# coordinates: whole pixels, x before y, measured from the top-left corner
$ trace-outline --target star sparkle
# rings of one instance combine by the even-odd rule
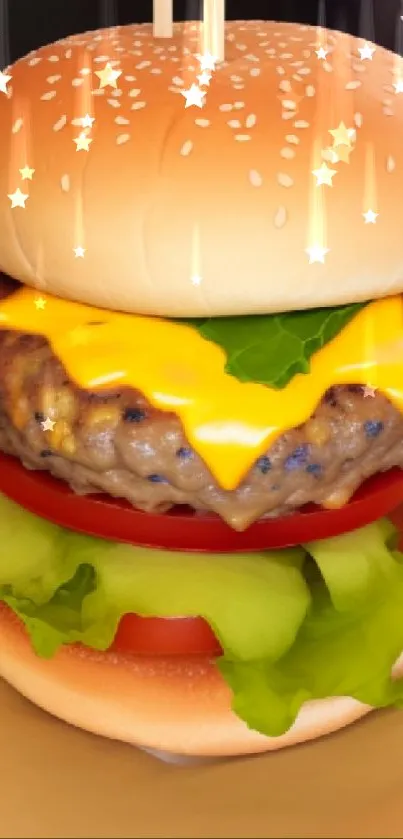
[[[44,431],[53,431],[54,427],[56,423],[48,417],[45,420],[40,423],[41,426]]]
[[[376,394],[376,389],[371,386],[366,385],[363,390],[364,399],[365,398],[374,398]]]
[[[76,144],[76,150],[77,152],[82,150],[88,152],[90,144],[94,141],[84,132],[80,132],[82,133],[76,138],[72,141]]]
[[[122,74],[122,70],[117,70],[113,69],[109,61],[105,66],[103,70],[95,71],[95,75],[97,75],[100,80],[99,90],[100,89],[110,86],[115,89],[117,88],[117,80]]]
[[[7,88],[8,83],[12,80],[12,76],[0,71],[0,92],[3,93],[7,95],[9,92]]]
[[[319,49],[315,51],[317,56],[318,60],[326,60],[329,50],[326,49],[322,47],[319,48]]]
[[[215,71],[215,66],[217,62],[217,58],[212,55],[208,52],[206,52],[202,55],[200,54],[196,54],[196,58],[199,60],[200,66],[201,71]]]
[[[86,254],[86,249],[81,246],[78,246],[74,248],[73,249],[75,256],[76,260],[78,258],[84,258],[85,252]]]
[[[348,129],[344,123],[345,122],[340,122],[339,126],[334,129],[330,129],[329,132],[333,138],[333,147],[336,148],[340,146],[344,146],[351,147],[353,140],[354,133],[354,129]]]
[[[353,149],[346,146],[339,146],[330,150],[334,153],[331,159],[331,163],[336,163],[340,162],[349,163],[350,154],[352,153]]]
[[[185,109],[192,106],[196,106],[200,108],[204,107],[204,98],[206,94],[202,91],[198,85],[192,84],[189,89],[181,92],[186,100]]]
[[[24,193],[18,188],[13,194],[8,194],[8,198],[10,199],[11,203],[11,210],[18,207],[25,208],[25,203],[29,197],[29,195]]]
[[[27,165],[22,168],[19,171],[23,180],[32,180],[33,176],[35,172],[35,169],[31,168]]]
[[[324,264],[325,260],[325,256],[329,253],[329,249],[324,247],[317,244],[315,244],[305,250],[309,257],[309,264],[320,263]]]
[[[90,116],[91,115],[87,114],[82,118],[81,119],[81,127],[91,129],[95,120],[95,118]]]
[[[363,213],[363,217],[365,221],[365,224],[375,224],[379,214],[375,212],[371,209],[368,209],[367,211]]]
[[[43,297],[40,297],[35,299],[35,306],[37,310],[44,310],[47,302]]]
[[[368,43],[366,42],[363,47],[358,48],[360,55],[361,60],[370,60],[372,61],[373,56],[374,52],[375,54],[376,48],[372,46]]]
[[[329,168],[326,163],[322,163],[322,164],[317,170],[312,170],[312,174],[316,177],[317,181],[316,185],[318,186],[325,185],[332,186],[332,179],[337,172],[338,171]]]
[[[199,75],[198,74],[197,78],[200,87],[209,85],[212,77],[208,72],[204,71]]]
[[[403,79],[398,79],[393,85],[396,94],[400,94],[403,93]]]

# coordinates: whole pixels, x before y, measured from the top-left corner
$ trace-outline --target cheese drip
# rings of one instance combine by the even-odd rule
[[[60,299],[25,287],[0,302],[0,327],[40,335],[46,338],[71,379],[84,390],[97,391],[107,388],[131,387],[140,391],[156,409],[175,413],[180,419],[189,443],[205,462],[222,488],[229,490],[236,488],[256,460],[286,431],[303,423],[311,416],[327,389],[331,386],[354,383],[379,389],[399,410],[403,411],[403,309],[401,295],[373,302],[360,311],[334,339],[311,357],[310,373],[297,375],[280,391],[255,383],[242,383],[225,372],[226,357],[222,348],[204,338],[192,327],[163,319],[118,313]]]

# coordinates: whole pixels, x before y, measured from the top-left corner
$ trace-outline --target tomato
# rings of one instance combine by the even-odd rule
[[[217,516],[196,514],[187,508],[178,507],[165,514],[146,513],[133,508],[128,502],[103,495],[78,496],[65,484],[45,472],[35,472],[25,469],[18,459],[0,453],[0,491],[30,511],[61,526],[110,540],[126,542],[136,545],[163,549],[214,552],[228,552],[251,551],[287,547],[315,539],[322,539],[353,530],[392,512],[403,500],[403,470],[395,469],[377,475],[365,482],[348,504],[338,510],[326,510],[310,504],[297,513],[277,519],[261,519],[241,534],[233,530]]]
[[[111,651],[130,653],[137,655],[202,655],[212,657],[216,657],[221,654],[221,648],[213,632],[205,621],[201,617],[189,618],[166,618],[142,617],[132,614],[122,617]]]

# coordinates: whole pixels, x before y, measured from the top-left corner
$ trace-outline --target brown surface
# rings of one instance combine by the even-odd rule
[[[199,767],[175,767],[166,765],[138,751],[76,731],[42,713],[1,682],[0,687],[0,715],[1,839],[23,837],[29,839],[103,837],[165,837],[175,839],[186,837],[243,837],[358,837],[362,838],[403,837],[403,808],[401,797],[403,778],[403,712],[374,713],[364,721],[334,736],[268,756]]]

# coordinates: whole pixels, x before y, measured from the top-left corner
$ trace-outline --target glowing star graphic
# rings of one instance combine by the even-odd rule
[[[351,153],[352,153],[353,149],[346,146],[340,146],[335,149],[330,149],[333,153],[331,160],[332,163],[336,163],[341,162],[348,163],[350,162],[349,158]]]
[[[361,60],[372,60],[374,54],[376,50],[376,48],[372,46],[368,43],[365,43],[363,47],[358,48],[360,55]]]
[[[55,425],[55,421],[52,421],[48,416],[45,420],[40,423],[43,430],[46,431],[53,431]]]
[[[30,195],[22,193],[19,188],[12,194],[8,194],[8,198],[10,199],[11,203],[11,209],[18,207],[25,208],[25,203],[29,196]]]
[[[104,87],[110,86],[116,89],[117,87],[116,81],[122,74],[122,70],[114,70],[109,62],[105,66],[103,70],[94,72],[96,76],[97,75],[100,80],[100,84],[99,89],[106,88]]]
[[[332,186],[332,179],[337,172],[338,171],[329,168],[326,163],[323,163],[319,169],[312,170],[312,174],[317,178],[317,186],[325,185]]]
[[[44,310],[46,305],[46,301],[44,298],[40,297],[35,299],[35,306],[37,310]]]
[[[317,56],[318,60],[326,60],[327,56],[329,51],[325,49],[322,47],[319,48],[319,49],[315,51]]]
[[[193,275],[191,278],[191,283],[195,286],[200,286],[202,281],[202,277],[199,275]]]
[[[365,221],[365,224],[375,224],[379,214],[370,209],[369,210],[362,214]]]
[[[19,171],[23,180],[32,180],[33,176],[35,172],[35,169],[31,168],[26,165],[26,166],[20,169]]]
[[[403,93],[403,79],[399,79],[398,81],[393,84],[394,89],[395,87],[395,92],[396,94],[400,94]]]
[[[86,254],[86,249],[81,246],[78,246],[74,248],[73,249],[75,256],[75,258],[84,258],[85,252]]]
[[[86,128],[91,129],[95,119],[88,114],[86,114],[81,120],[81,124],[83,128]]]
[[[91,138],[88,137],[86,133],[82,132],[79,137],[74,139],[74,143],[76,144],[76,151],[84,150],[88,153],[90,144],[93,142]]]
[[[200,63],[200,67],[202,71],[215,71],[215,65],[217,62],[217,58],[213,56],[208,52],[207,52],[202,55],[200,54],[196,54],[196,57]]]
[[[7,88],[7,84],[11,81],[12,77],[12,76],[8,75],[1,71],[0,72],[0,92],[1,92],[7,95],[9,92]]]
[[[316,244],[306,249],[306,253],[308,254],[309,258],[309,264],[320,263],[324,264],[325,260],[325,256],[329,253],[329,249],[323,247]]]
[[[363,388],[363,392],[364,398],[374,398],[376,394],[376,389],[370,386],[366,386]]]
[[[186,99],[185,109],[192,106],[196,106],[200,108],[204,107],[204,98],[206,94],[201,90],[199,86],[192,84],[189,89],[181,92],[181,93]]]
[[[351,131],[354,131],[354,129],[349,129],[345,126],[344,122],[340,122],[339,126],[335,129],[331,129],[329,132],[333,138],[333,147],[346,146],[351,148],[352,138]]]
[[[209,73],[205,72],[202,72],[201,74],[197,76],[197,78],[200,87],[204,86],[208,86],[210,82],[212,77]]]

